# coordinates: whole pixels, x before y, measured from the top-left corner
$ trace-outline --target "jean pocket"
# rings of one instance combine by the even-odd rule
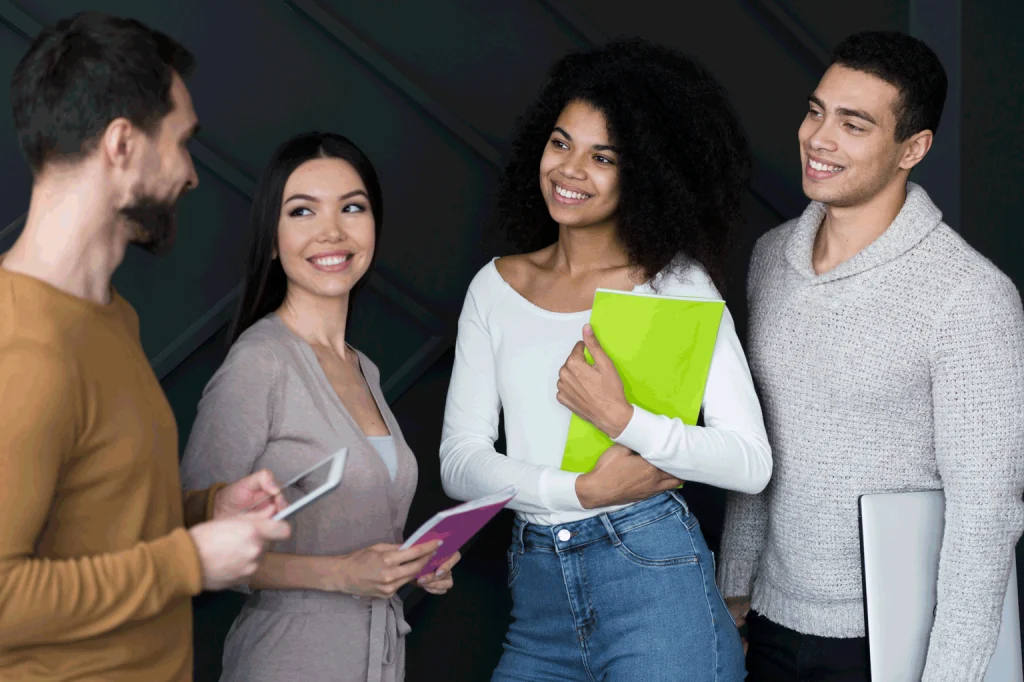
[[[628,560],[638,565],[655,567],[694,564],[699,563],[699,558],[686,523],[688,519],[683,520],[680,509],[653,521],[618,532],[619,542],[615,548]]]
[[[515,580],[518,575],[521,561],[521,555],[514,545],[507,550],[507,557],[508,579],[507,578],[508,587],[511,588]]]

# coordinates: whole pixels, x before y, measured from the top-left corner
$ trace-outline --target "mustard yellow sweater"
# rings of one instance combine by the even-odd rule
[[[192,679],[192,630],[190,597],[200,592],[202,580],[197,552],[184,526],[208,518],[215,489],[182,495],[178,469],[176,424],[172,411],[140,345],[137,313],[115,292],[110,305],[100,305],[71,295],[33,278],[0,269],[0,537],[0,679],[139,681],[183,681]]]

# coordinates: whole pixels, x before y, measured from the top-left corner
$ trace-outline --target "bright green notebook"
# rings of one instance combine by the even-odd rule
[[[623,383],[627,400],[654,413],[680,419],[687,424],[697,424],[712,357],[725,304],[722,300],[671,297],[641,293],[597,289],[589,321],[601,346],[615,364]],[[591,471],[602,453],[613,444],[610,438],[588,422],[572,414],[561,469],[583,473]],[[588,351],[587,362],[594,363]]]

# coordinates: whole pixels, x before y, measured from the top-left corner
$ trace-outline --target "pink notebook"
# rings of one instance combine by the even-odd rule
[[[518,491],[515,486],[511,486],[495,494],[461,504],[438,513],[426,522],[411,536],[406,540],[400,549],[406,549],[415,545],[439,539],[444,542],[436,554],[416,577],[417,579],[435,571],[514,498]]]

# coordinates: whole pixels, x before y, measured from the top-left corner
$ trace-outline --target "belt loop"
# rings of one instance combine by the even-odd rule
[[[691,512],[690,511],[686,502],[682,494],[675,490],[671,490],[667,492],[680,504],[684,511],[686,516],[689,516]]]
[[[517,550],[520,555],[523,555],[525,551],[524,535],[528,524],[525,520],[521,519],[517,519],[518,530],[517,535]]]
[[[600,519],[612,541],[613,546],[618,547],[621,543],[621,542],[607,514],[601,514],[598,518]]]

